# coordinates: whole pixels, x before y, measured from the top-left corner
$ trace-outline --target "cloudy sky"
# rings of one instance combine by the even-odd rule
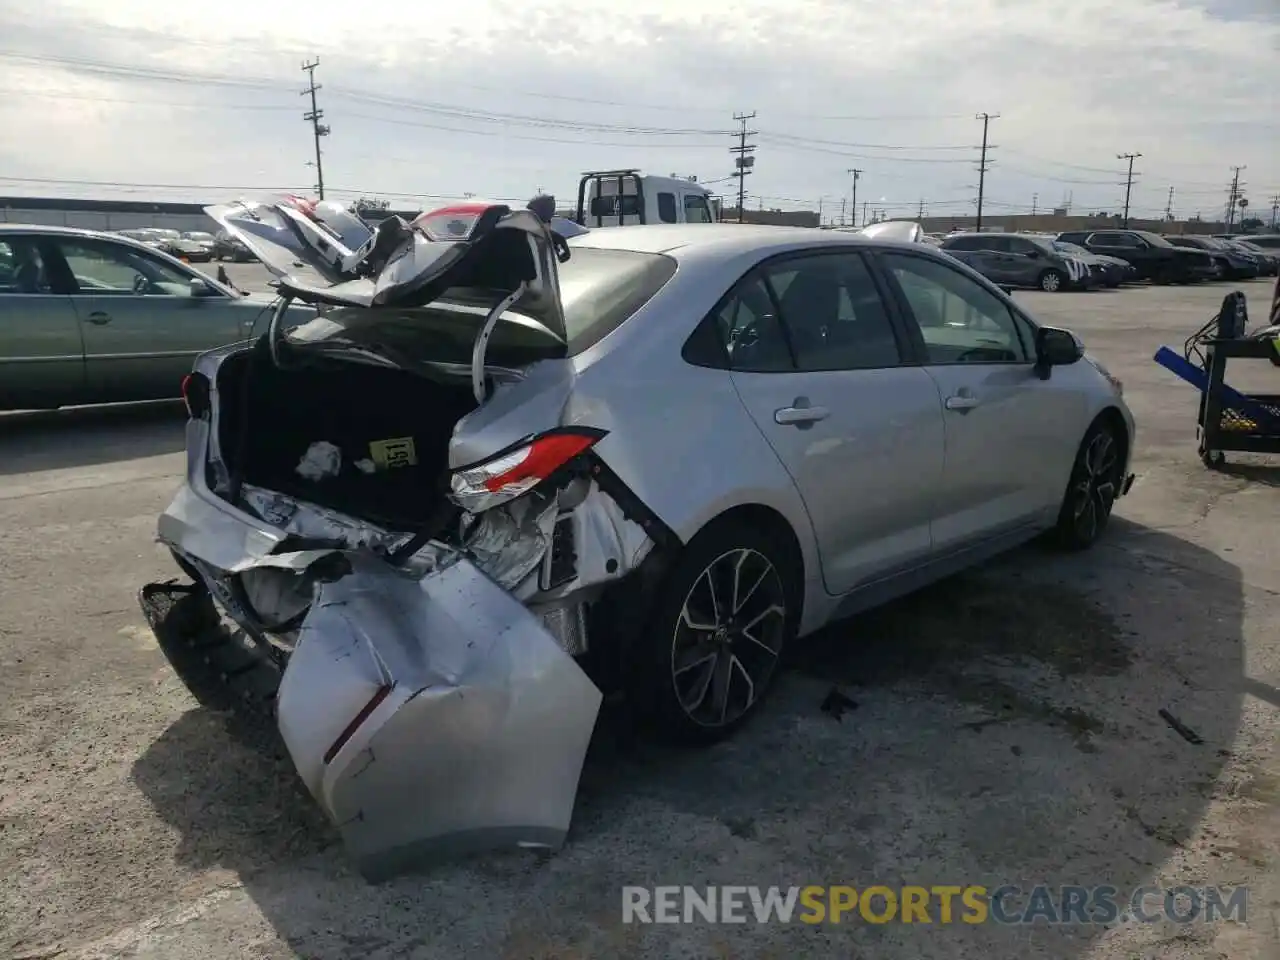
[[[1132,204],[1137,215],[1163,213],[1171,186],[1176,215],[1221,213],[1236,164],[1252,207],[1269,219],[1280,173],[1280,0],[562,0],[469,0],[454,5],[404,0],[359,3],[229,0],[198,3],[145,0],[0,0],[0,196],[49,195],[211,200],[262,190],[308,189],[315,179],[301,63],[318,56],[319,99],[332,133],[323,140],[326,193],[339,198],[373,195],[415,208],[467,194],[524,199],[540,186],[568,199],[582,170],[623,166],[696,176],[728,194],[734,112],[755,112],[756,171],[746,182],[750,206],[814,208],[838,218],[858,167],[858,204],[894,215],[972,213],[978,178],[979,112],[991,112],[987,212],[1028,212],[1072,201],[1075,210],[1118,210],[1124,199],[1124,153],[1139,153]]]

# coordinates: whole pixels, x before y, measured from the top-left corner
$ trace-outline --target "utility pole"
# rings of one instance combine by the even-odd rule
[[[862,209],[862,221],[864,225],[868,222],[868,207],[869,203],[866,201],[864,201]],[[856,218],[856,207],[854,211],[854,215]]]
[[[862,170],[858,168],[851,168],[846,171],[852,176],[851,210],[856,221],[857,206],[856,196],[857,194],[857,186]],[[852,226],[858,226],[856,222]]]
[[[917,220],[923,220],[925,215],[925,202],[923,198],[921,198],[918,203]]]
[[[1033,193],[1032,214],[1033,216],[1037,215],[1038,209],[1038,193]]]
[[[730,152],[738,155],[735,159],[736,176],[738,180],[738,222],[742,223],[744,219],[745,189],[745,177],[753,171],[755,158],[752,154],[756,148],[754,144],[747,144],[747,137],[756,135],[757,131],[749,131],[747,127],[748,122],[756,117],[756,111],[748,113],[734,113],[734,120],[741,125],[737,135],[738,145],[730,148]]]
[[[1165,214],[1165,220],[1168,222],[1172,222],[1174,218],[1173,213],[1174,186],[1170,186],[1168,193],[1168,199]]]
[[[1240,172],[1247,168],[1242,165],[1233,167],[1233,179],[1230,188],[1228,207],[1224,232],[1228,233],[1232,232],[1236,210],[1240,197],[1240,190],[1241,184],[1239,178]]]
[[[1270,227],[1273,232],[1277,229],[1277,219],[1280,214],[1280,193],[1272,198],[1272,205],[1271,209],[1272,213]]]
[[[1117,155],[1117,159],[1123,159],[1128,161],[1128,169],[1126,183],[1126,188],[1122,227],[1127,229],[1129,225],[1129,213],[1130,207],[1131,189],[1133,181],[1133,164],[1135,159],[1142,157],[1142,153],[1126,153]]]
[[[311,122],[313,132],[315,161],[317,176],[317,191],[319,199],[324,200],[324,185],[320,139],[330,134],[329,126],[320,122],[324,114],[322,110],[318,108],[316,96],[321,87],[315,83],[314,71],[319,64],[319,59],[315,58],[309,62],[303,62],[301,69],[308,74],[309,82],[308,88],[300,94],[310,97],[311,110],[303,114],[304,120]]]
[[[847,198],[842,197],[841,201],[840,216],[839,222],[841,227],[846,225],[846,208]]]
[[[1000,114],[990,114],[985,112],[975,115],[975,119],[980,119],[983,124],[983,129],[980,162],[978,169],[979,173],[976,224],[976,230],[981,232],[982,222],[983,204],[985,188],[985,175],[989,166],[986,159],[988,150],[993,148],[988,146],[988,129],[990,120],[999,118]]]

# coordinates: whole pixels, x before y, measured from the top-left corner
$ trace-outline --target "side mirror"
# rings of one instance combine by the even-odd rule
[[[1001,284],[999,287],[1006,295],[1012,296],[1014,292],[1014,288],[1010,286]]]
[[[1051,327],[1039,327],[1035,338],[1036,360],[1036,370],[1041,379],[1049,379],[1052,367],[1070,365],[1079,361],[1084,355],[1084,345],[1072,332],[1063,329]]]
[[[1031,259],[1039,259],[1041,255],[1038,250],[1032,249],[1025,254]]]
[[[198,298],[207,296],[211,292],[211,288],[201,279],[196,277],[192,277],[189,282],[189,288],[192,297]]]

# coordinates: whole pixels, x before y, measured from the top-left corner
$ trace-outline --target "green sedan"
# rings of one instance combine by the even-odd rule
[[[198,354],[224,344],[247,339],[266,330],[274,297],[268,294],[243,294],[142,243],[116,235],[70,228],[0,224],[0,409],[32,409],[87,404],[172,398],[179,395],[181,382]],[[315,316],[314,310],[294,305],[287,319],[293,324]]]

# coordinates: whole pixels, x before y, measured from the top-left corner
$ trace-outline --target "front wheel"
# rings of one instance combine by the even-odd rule
[[[1038,283],[1041,290],[1047,292],[1058,292],[1063,289],[1065,279],[1062,273],[1055,269],[1047,269],[1040,275]]]
[[[1055,531],[1057,542],[1066,549],[1077,550],[1090,548],[1104,532],[1123,481],[1122,439],[1113,425],[1098,421],[1088,431],[1078,450],[1061,507]]]
[[[783,652],[798,627],[801,587],[795,551],[764,532],[731,521],[711,525],[691,541],[658,590],[652,616],[638,641],[630,682],[632,698],[666,738],[685,743],[708,743],[724,738],[740,727],[759,708],[779,671]]]

